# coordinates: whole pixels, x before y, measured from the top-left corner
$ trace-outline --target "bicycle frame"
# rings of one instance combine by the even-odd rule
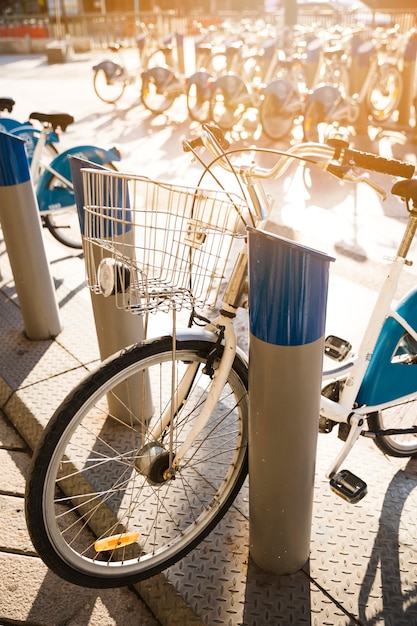
[[[397,254],[390,264],[386,277],[371,315],[356,357],[350,359],[338,367],[323,371],[323,383],[329,380],[344,380],[343,388],[337,401],[321,395],[320,415],[331,422],[348,424],[350,429],[344,445],[338,455],[332,462],[326,474],[328,478],[333,477],[365,428],[364,416],[395,404],[400,400],[406,401],[417,396],[417,383],[414,371],[408,367],[407,375],[401,374],[401,382],[395,390],[389,382],[392,368],[391,358],[402,334],[406,331],[417,345],[417,289],[408,294],[394,310],[392,306],[402,269],[407,262],[406,257],[417,229],[417,211],[411,210],[406,230]],[[246,278],[247,262],[247,252],[246,248],[241,252],[232,274],[221,305],[219,317],[208,325],[205,331],[213,332],[213,343],[221,327],[226,357],[221,359],[220,364],[213,376],[222,386],[226,380],[236,349],[236,340],[232,321],[240,302]],[[292,155],[300,157],[329,157],[329,150],[318,144],[302,144],[292,148],[279,161],[271,171],[254,166],[243,167],[236,172],[248,191],[258,229],[267,218],[272,205],[265,193],[261,183],[262,178],[275,178],[283,174],[289,165]],[[218,393],[215,388],[210,394],[194,428],[178,451],[173,463],[173,471],[178,467],[195,438],[197,432],[205,426],[218,398]],[[218,162],[227,170],[232,170],[227,156],[220,156],[217,151]],[[381,397],[381,393],[386,393],[387,386],[392,392],[389,398],[373,404],[370,400]],[[180,397],[176,396],[175,406],[171,408],[171,416],[183,399],[181,390]],[[386,352],[384,366],[381,377],[381,351]],[[165,427],[171,419],[167,416],[165,422]],[[372,437],[374,433],[368,432],[368,436]]]
[[[58,155],[50,162],[46,161],[43,156],[49,130],[45,125],[40,133],[32,158],[30,169],[32,180],[35,186],[40,211],[43,216],[53,213],[57,213],[61,207],[64,212],[66,207],[74,205],[73,187],[68,159],[70,155],[95,163],[102,165],[116,161],[120,161],[121,157],[119,151],[114,148],[108,150],[91,145],[78,146],[66,150]],[[60,181],[64,187],[56,189],[48,189],[52,176]]]

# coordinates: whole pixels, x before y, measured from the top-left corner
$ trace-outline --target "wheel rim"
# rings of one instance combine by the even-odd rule
[[[376,429],[401,429],[414,428],[416,421],[417,399],[413,399],[409,401],[381,411],[376,416],[378,421],[374,425]],[[388,453],[401,456],[409,456],[417,454],[417,434],[395,434],[382,436],[382,440],[387,448]]]
[[[125,86],[124,81],[115,79],[114,81],[108,80],[105,71],[100,69],[96,71],[94,78],[94,90],[98,97],[103,101],[107,103],[113,103],[120,99],[124,92]]]
[[[138,470],[136,453],[147,444],[143,425],[129,414],[129,425],[108,416],[106,393],[111,393],[112,397],[129,375],[141,377],[135,364],[130,369],[119,373],[98,393],[93,394],[70,428],[66,431],[64,440],[57,446],[46,478],[43,502],[51,542],[69,565],[89,575],[106,577],[147,576],[150,568],[155,573],[177,559],[179,553],[190,548],[230,495],[232,485],[236,483],[244,459],[247,440],[247,401],[246,390],[235,373],[231,372],[231,386],[225,389],[215,414],[176,475],[176,480],[153,485]],[[166,403],[167,370],[172,371],[169,354],[161,361],[159,357],[148,359],[142,364],[149,372],[155,406]],[[194,381],[194,411],[184,412],[184,406],[176,418],[175,440],[178,445],[192,425],[205,393],[201,383],[211,380],[202,374],[201,369]],[[87,532],[81,541],[81,531],[87,526],[102,541],[121,533],[139,532],[139,538],[125,547],[98,553],[94,549],[94,541]],[[177,354],[178,375],[195,356],[193,352]],[[159,442],[166,451],[168,434],[164,433]],[[159,411],[155,411],[149,425],[153,424]],[[157,379],[164,382],[157,392]],[[54,480],[59,471],[63,477]],[[54,496],[58,485],[60,493]]]

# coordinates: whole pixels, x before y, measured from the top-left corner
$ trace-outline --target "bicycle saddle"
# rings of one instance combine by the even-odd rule
[[[0,111],[8,110],[9,114],[12,110],[15,103],[15,101],[11,98],[0,98]]]
[[[412,199],[415,206],[417,206],[417,178],[401,180],[395,183],[390,191],[394,195],[400,196],[407,199]]]
[[[29,119],[36,119],[44,125],[51,125],[54,130],[61,128],[64,132],[69,125],[74,122],[74,118],[70,114],[60,113],[52,113],[48,114],[46,113],[32,112],[29,117]]]

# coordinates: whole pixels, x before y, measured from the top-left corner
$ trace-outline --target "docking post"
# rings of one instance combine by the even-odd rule
[[[39,210],[31,178],[24,140],[8,133],[0,132],[0,221],[10,262],[24,325],[25,335],[32,340],[44,340],[56,337],[61,331],[59,316],[54,287],[44,245]]]
[[[249,312],[250,334],[249,367],[249,506],[250,554],[256,564],[264,571],[279,575],[293,574],[305,565],[309,557],[317,439],[318,435],[329,261],[334,260],[324,254],[264,231],[248,228],[249,244]]]

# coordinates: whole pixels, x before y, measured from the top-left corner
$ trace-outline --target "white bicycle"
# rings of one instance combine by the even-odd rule
[[[276,164],[271,168],[233,163],[236,156],[215,128],[204,126],[200,138],[184,145],[198,156],[200,143],[215,157],[205,170],[212,173],[216,163],[233,172],[241,183],[242,195],[220,190],[188,188],[115,172],[84,170],[85,246],[89,288],[114,299],[116,305],[137,314],[171,312],[175,328],[165,336],[141,341],[106,360],[68,395],[50,421],[33,456],[27,484],[26,515],[33,544],[43,560],[58,575],[75,584],[99,588],[121,586],[150,577],[182,558],[213,529],[236,497],[247,474],[248,412],[248,360],[237,345],[233,319],[247,297],[247,252],[245,226],[262,227],[271,204],[261,181],[281,176],[294,158],[306,160],[345,180],[366,183],[383,193],[370,179],[358,175],[356,168],[375,170],[400,177],[411,177],[415,166],[350,149],[346,143],[336,140],[332,145],[300,144],[285,153],[276,151]],[[338,363],[325,377],[319,431],[328,433],[337,424],[347,442],[327,472],[335,492],[354,503],[366,493],[366,485],[351,473],[338,469],[360,435],[369,436],[388,454],[413,457],[417,452],[415,405],[417,397],[417,290],[408,295],[394,311],[391,307],[395,288],[417,225],[417,179],[397,181],[392,192],[405,198],[410,219],[356,356],[347,343],[334,337],[326,341],[326,353]],[[190,325],[185,329],[175,323],[180,310],[190,310]],[[209,319],[208,305],[216,303],[225,285],[218,316]],[[223,277],[234,259],[230,278]]]

